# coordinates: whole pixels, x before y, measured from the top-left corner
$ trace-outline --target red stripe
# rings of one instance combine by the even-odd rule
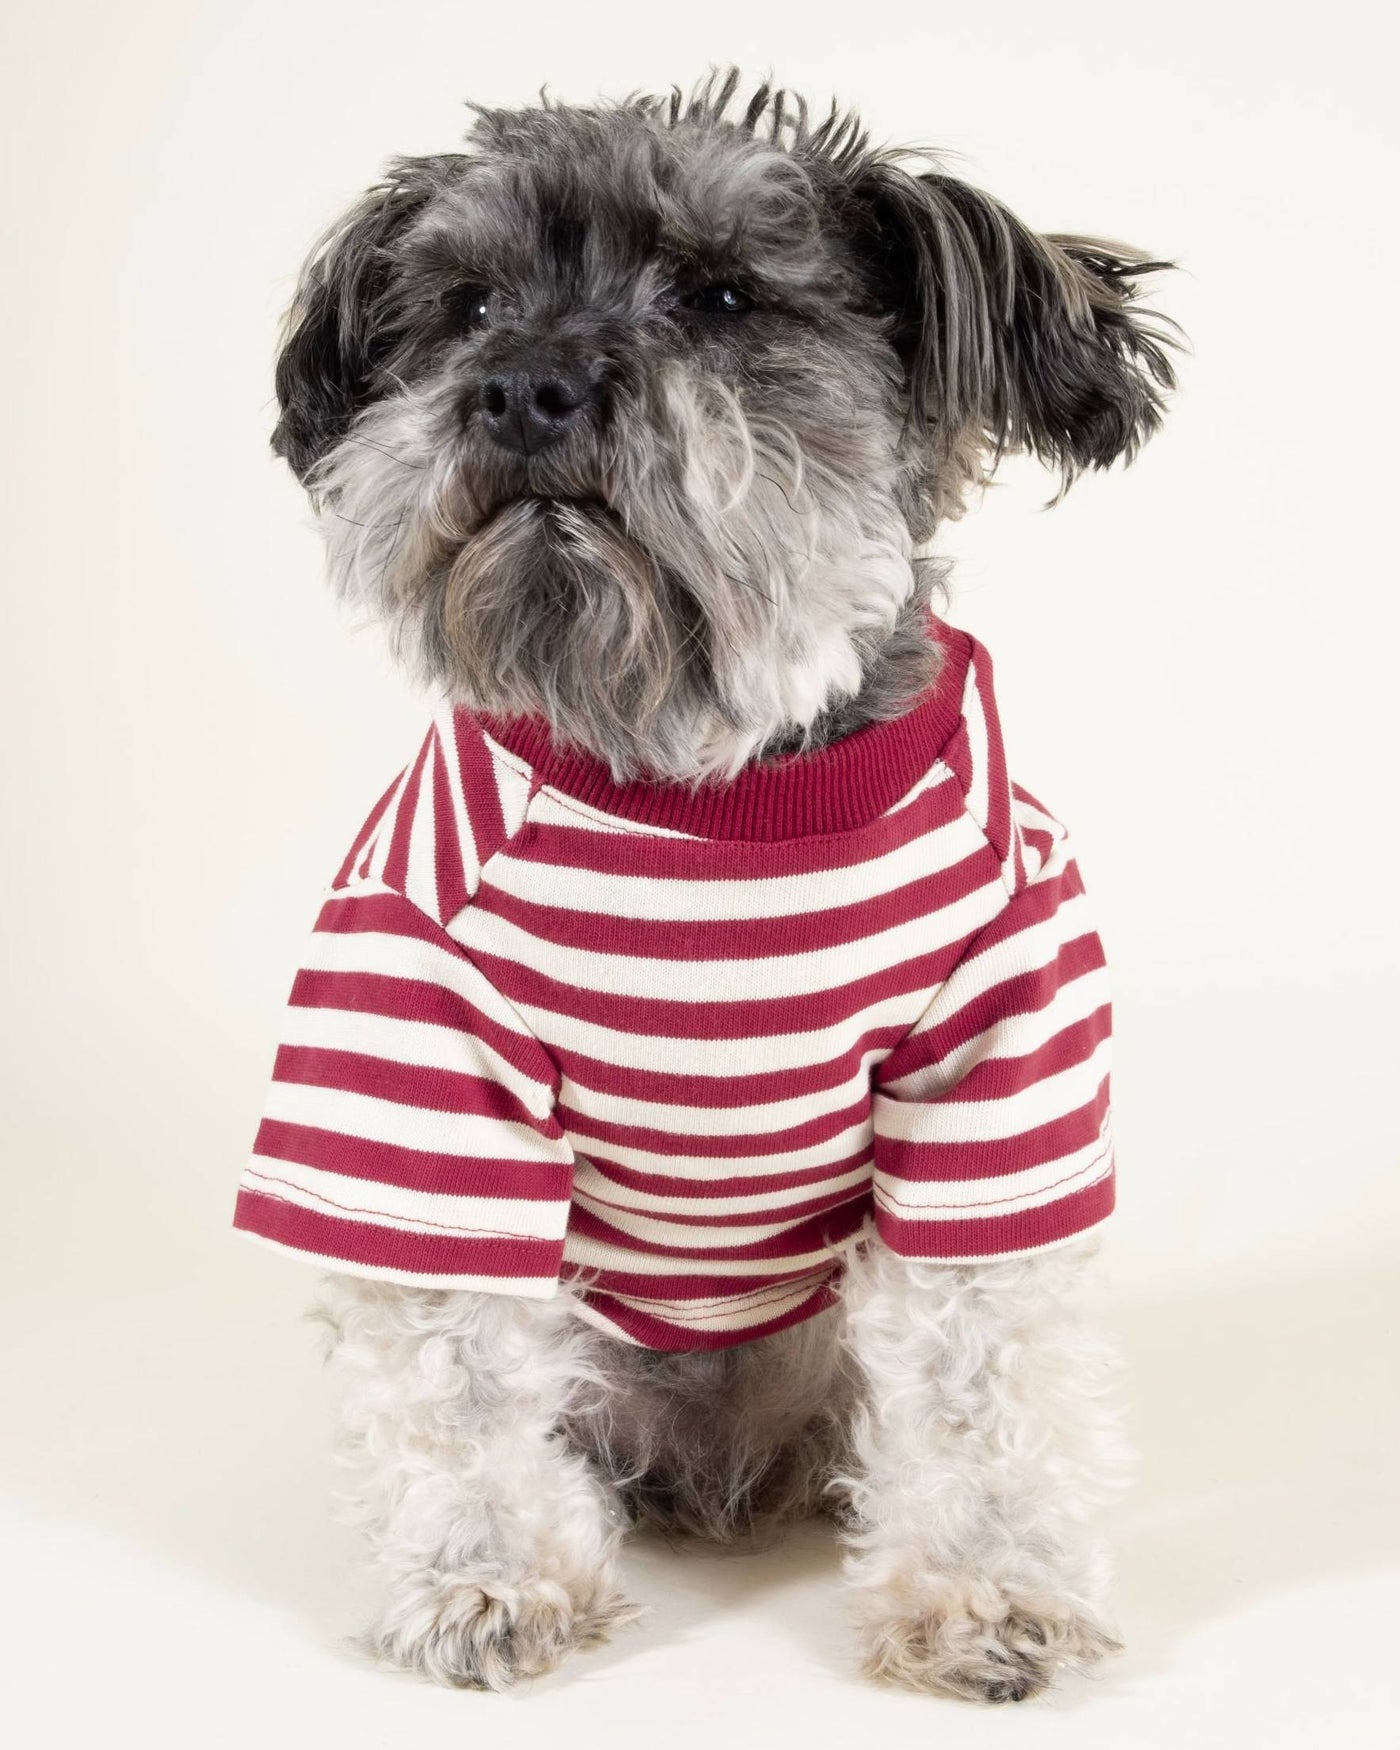
[[[1023,828],[1021,835],[1025,843],[1034,854],[1041,867],[1046,863],[1056,842],[1055,837],[1048,831],[1033,827]]]
[[[383,878],[386,885],[401,891],[406,887],[410,843],[419,805],[424,767],[431,751],[433,738],[431,731],[424,741],[413,763],[403,796],[396,813]]]
[[[1049,829],[1018,821],[1015,830],[1017,873],[1016,885],[1018,893],[1027,880],[1025,851],[1027,847],[1042,867],[1058,838],[1063,836],[1063,828],[1058,834]],[[1018,784],[1012,783],[1011,790],[1013,801],[1033,808],[1050,820],[1056,818],[1033,795]]]
[[[1111,1171],[1100,1180],[1051,1203],[1013,1214],[945,1220],[907,1220],[879,1206],[876,1212],[876,1230],[893,1251],[906,1258],[931,1260],[989,1256],[1050,1244],[1084,1230],[1105,1219],[1115,1206],[1114,1178]]]
[[[427,943],[463,961],[467,958],[462,948],[425,912],[398,892],[367,892],[351,888],[337,892],[325,902],[313,926],[316,932],[328,934],[374,933],[391,935]]]
[[[653,1240],[641,1240],[618,1229],[576,1202],[570,1214],[570,1232],[578,1236],[588,1238],[651,1257],[677,1258],[699,1263],[723,1261],[774,1261],[820,1251],[840,1243],[858,1228],[870,1205],[869,1193],[863,1188],[847,1195],[845,1201],[832,1211],[797,1223],[770,1237],[744,1245],[707,1247],[666,1245]]]
[[[987,837],[1001,860],[1008,857],[1011,844],[1010,792],[1001,727],[992,684],[992,664],[989,654],[974,640],[973,649],[973,674],[982,709],[986,735],[987,768],[985,773],[988,795]]]
[[[593,1190],[575,1188],[575,1197],[590,1209],[619,1212],[675,1227],[727,1229],[768,1225],[783,1221],[800,1222],[843,1205],[855,1196],[865,1197],[869,1187],[843,1188],[781,1206],[747,1211],[699,1214],[674,1210],[655,1210],[624,1201],[613,1201],[597,1195]]]
[[[958,788],[958,801],[960,809],[965,806],[965,797],[971,786],[973,771],[973,762],[966,722],[962,721],[944,748],[941,757],[956,779]]]
[[[736,1330],[692,1328],[672,1323],[620,1301],[608,1294],[592,1291],[586,1295],[588,1302],[633,1340],[650,1348],[672,1352],[711,1352],[752,1341],[774,1334],[834,1305],[836,1297],[829,1282],[822,1282],[810,1296],[781,1314]]]
[[[788,1287],[814,1275],[819,1266],[798,1270],[745,1272],[741,1275],[689,1272],[648,1273],[599,1267],[566,1260],[560,1273],[564,1280],[580,1280],[588,1287],[619,1296],[675,1301],[749,1299],[764,1289]]]
[[[511,1066],[543,1087],[554,1088],[557,1080],[552,1063],[536,1039],[518,1033],[491,1018],[458,993],[432,981],[369,973],[302,970],[296,976],[289,1001],[290,1006],[360,1013],[438,1025],[471,1035],[494,1049]]]
[[[476,909],[500,916],[536,939],[589,951],[631,957],[698,962],[766,960],[848,944],[943,910],[1000,877],[987,846],[981,846],[951,866],[914,879],[886,893],[845,905],[745,919],[658,919],[626,917],[529,901],[483,881],[474,900]]]
[[[603,1177],[620,1188],[667,1196],[690,1198],[756,1195],[772,1190],[782,1191],[839,1178],[870,1160],[871,1152],[868,1147],[837,1160],[806,1168],[769,1173],[744,1173],[720,1179],[698,1180],[688,1175],[669,1175],[625,1167],[590,1150],[586,1153],[589,1164]]]
[[[572,1135],[587,1137],[611,1146],[643,1150],[659,1157],[680,1156],[720,1159],[759,1159],[788,1153],[824,1143],[860,1122],[870,1120],[870,1102],[868,1097],[836,1110],[825,1112],[802,1123],[779,1130],[716,1135],[645,1127],[610,1121],[576,1111],[561,1104],[557,1109],[560,1120]]]
[[[1109,1106],[1109,1078],[1104,1076],[1094,1097],[1073,1111],[1011,1137],[961,1142],[947,1142],[898,1139],[880,1134],[877,1112],[874,1157],[877,1172],[910,1182],[961,1181],[1003,1176],[1067,1157],[1093,1143],[1100,1136]],[[938,1129],[938,1105],[932,1102],[925,1109],[930,1132]]]
[[[677,1310],[673,1320],[668,1307],[666,1319],[681,1327],[713,1313],[717,1299],[722,1300],[724,1313],[759,1314],[791,1300],[795,1292],[801,1296],[809,1293],[814,1282],[826,1282],[832,1279],[833,1263],[829,1260],[825,1265],[769,1281],[748,1275],[732,1279],[746,1285],[737,1292],[731,1292],[721,1297],[707,1296],[697,1302],[678,1298],[672,1304]],[[639,1302],[652,1307],[666,1297],[647,1294],[629,1294],[628,1302]],[[600,1272],[596,1280],[609,1279],[608,1294],[612,1295],[611,1272]]]
[[[1019,893],[1027,883],[1027,873],[1022,832],[1013,824],[1012,833],[1013,878],[1012,893]]]
[[[257,1156],[296,1163],[341,1175],[434,1195],[568,1202],[572,1183],[572,1161],[532,1161],[421,1150],[366,1139],[330,1130],[265,1117],[260,1125],[254,1147]]]
[[[551,1041],[551,1052],[565,1080],[577,1090],[585,1089],[605,1096],[668,1104],[729,1110],[803,1096],[841,1086],[859,1072],[865,1054],[883,1054],[906,1035],[906,1028],[899,1023],[865,1030],[846,1050],[823,1062],[746,1075],[691,1074],[620,1065],[575,1051]]]
[[[1005,1020],[1044,1011],[1073,980],[1105,965],[1102,944],[1096,933],[1089,933],[1062,945],[1055,959],[1043,966],[1007,979],[972,998],[946,1020],[910,1034],[886,1058],[877,1071],[877,1084],[888,1084],[945,1059],[951,1053]]]
[[[519,1124],[552,1139],[563,1136],[555,1117],[539,1121],[521,1101],[499,1082],[481,1075],[429,1066],[413,1065],[354,1051],[284,1044],[278,1049],[273,1072],[274,1081],[366,1095],[425,1112],[478,1116]]]
[[[1061,904],[1084,893],[1084,886],[1076,863],[1072,859],[1055,875],[1038,881],[1028,886],[994,918],[968,947],[966,957],[969,962],[988,950],[1014,938],[1033,926],[1046,921],[1056,914]]]
[[[449,920],[456,916],[471,897],[465,878],[463,850],[460,840],[457,816],[447,766],[448,752],[435,730],[432,781],[432,802],[435,833],[435,879],[438,919]]]
[[[563,1248],[562,1241],[516,1237],[468,1236],[413,1233],[317,1212],[279,1198],[244,1188],[239,1193],[233,1225],[305,1252],[345,1262],[421,1274],[553,1279],[557,1274]]]
[[[882,1000],[908,995],[918,1000],[911,1003],[910,1025],[934,989],[943,983],[967,945],[967,936],[932,952],[842,985],[796,996],[736,1001],[682,1001],[590,991],[553,979],[510,960],[476,949],[472,957],[498,990],[511,1001],[642,1037],[708,1040],[745,1040],[810,1031],[848,1021]]]
[[[1017,1056],[998,1056],[985,1059],[973,1066],[943,1098],[949,1104],[1007,1099],[1057,1074],[1089,1060],[1099,1044],[1110,1036],[1110,1007],[1106,1003],[1089,1016],[1062,1029],[1034,1051]]]
[[[500,800],[494,757],[478,722],[465,710],[459,709],[453,713],[454,731],[459,752],[459,766],[467,815],[474,841],[478,866],[483,866],[506,842],[508,835]]]
[[[512,841],[505,854],[534,862],[614,875],[622,862],[629,877],[651,880],[746,880],[798,876],[866,864],[953,821],[964,813],[963,795],[955,781],[931,783],[914,801],[858,831],[758,842],[674,838],[627,833],[625,856],[620,858],[617,832],[579,826],[556,826],[533,821]]]
[[[428,733],[408,775],[401,801],[394,815],[394,830],[388,841],[388,856],[382,868],[386,887],[397,887],[401,892],[408,884],[408,850],[413,838],[423,784],[423,771],[432,750],[432,733]]]
[[[1033,794],[1021,784],[1013,782],[1011,788],[1013,797],[1018,801],[1028,804],[1049,819],[1055,818],[1050,810]]]
[[[336,875],[333,886],[341,887],[350,880],[359,859],[366,849],[398,788],[403,776],[401,771],[394,779],[375,805],[361,829]]]

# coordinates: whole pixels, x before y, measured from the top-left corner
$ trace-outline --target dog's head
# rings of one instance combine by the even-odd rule
[[[930,579],[915,550],[1008,449],[1029,450],[1064,476],[1129,458],[1157,425],[1171,376],[1164,331],[1136,309],[1134,276],[1160,265],[1114,243],[1033,233],[997,202],[935,169],[907,170],[907,153],[872,150],[854,115],[810,121],[805,103],[765,86],[732,118],[736,72],[692,95],[478,112],[465,154],[401,159],[317,247],[301,276],[276,373],[281,415],[273,440],[323,511],[333,573],[345,591],[384,613],[421,669],[460,698],[489,711],[545,713],[557,734],[603,756],[618,774],[723,775],[763,748],[799,743],[817,721],[859,693],[867,715],[892,714],[928,679],[921,621]]]

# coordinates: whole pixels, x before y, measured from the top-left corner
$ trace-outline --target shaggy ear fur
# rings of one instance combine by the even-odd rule
[[[910,419],[917,433],[951,450],[980,435],[996,459],[1007,450],[1025,450],[1060,471],[1067,486],[1081,470],[1129,460],[1160,424],[1164,394],[1176,382],[1167,349],[1175,344],[1171,323],[1138,307],[1136,276],[1170,267],[1124,245],[1078,236],[1035,234],[993,198],[939,172],[913,176],[886,159],[868,166],[857,195],[867,215],[862,247],[873,268],[877,301],[893,315],[892,339],[907,366]]]
[[[390,304],[390,244],[442,184],[446,173],[463,159],[457,155],[393,159],[383,181],[371,188],[319,241],[303,268],[287,320],[274,378],[280,414],[271,442],[302,481],[373,395],[376,370],[400,338]]]

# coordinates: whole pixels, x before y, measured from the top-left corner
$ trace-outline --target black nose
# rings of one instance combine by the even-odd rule
[[[541,371],[516,370],[492,372],[480,384],[480,404],[486,429],[496,442],[519,455],[532,456],[562,438],[592,398],[588,381],[581,371],[552,368]]]

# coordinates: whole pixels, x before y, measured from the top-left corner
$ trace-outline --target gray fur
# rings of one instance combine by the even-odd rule
[[[871,149],[856,117],[833,111],[814,125],[803,100],[764,85],[734,117],[735,72],[690,95],[478,112],[466,153],[399,159],[315,251],[302,274],[276,376],[281,413],[274,440],[323,511],[338,587],[389,622],[404,654],[434,686],[489,712],[542,712],[558,737],[603,756],[618,777],[726,778],[751,758],[812,746],[904,709],[931,678],[931,646],[917,634],[937,573],[917,552],[1007,449],[1029,449],[1064,476],[1130,456],[1155,427],[1171,376],[1164,328],[1136,308],[1132,276],[1162,265],[1115,244],[1034,234],[996,202],[935,169],[906,170],[907,152]],[[483,388],[530,370],[563,376],[588,397],[556,441],[528,456],[495,440]],[[755,305],[740,315],[691,306],[717,284],[737,285]]]
[[[606,1386],[586,1398],[567,1423],[571,1439],[615,1488],[633,1520],[671,1534],[717,1543],[746,1542],[796,1520],[840,1510],[831,1482],[850,1463],[849,1432],[858,1392],[854,1374],[841,1348],[839,1315],[832,1309],[766,1338],[706,1354],[656,1351],[610,1342],[600,1346],[592,1359]]]

